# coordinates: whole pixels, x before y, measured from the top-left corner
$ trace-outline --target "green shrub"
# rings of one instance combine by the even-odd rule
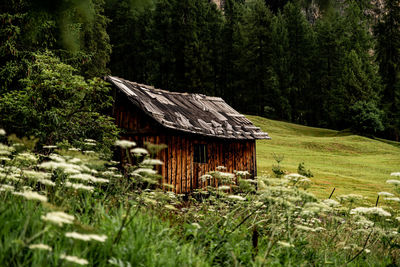
[[[385,130],[382,122],[383,118],[383,111],[379,109],[375,103],[371,101],[367,102],[368,101],[357,101],[351,108],[351,117],[350,121],[352,126],[350,127],[356,132],[362,134],[374,134],[377,132]]]
[[[307,170],[304,164],[304,162],[300,162],[298,166],[297,173],[306,177],[313,177],[313,175],[310,169]]]
[[[118,131],[111,117],[103,115],[112,106],[112,99],[109,88],[105,82],[97,78],[86,80],[82,77],[74,74],[76,72],[74,68],[62,62],[50,52],[36,54],[30,67],[28,77],[21,81],[25,88],[18,90],[10,90],[0,98],[0,124],[10,133],[14,133],[18,136],[34,136],[39,138],[40,144],[52,145],[65,140],[76,146],[88,138],[100,141],[96,150],[110,153],[109,149],[117,136]]]

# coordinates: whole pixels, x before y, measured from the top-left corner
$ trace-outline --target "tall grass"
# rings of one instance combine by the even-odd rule
[[[9,146],[3,144],[0,148],[0,264],[6,266],[60,266],[79,265],[102,266],[245,266],[333,265],[337,266],[350,265],[354,266],[400,264],[400,224],[399,173],[393,173],[389,183],[394,186],[392,192],[380,192],[376,207],[369,207],[369,202],[361,195],[353,194],[332,196],[332,198],[319,200],[307,190],[313,181],[299,174],[288,174],[281,178],[262,176],[254,180],[247,179],[248,173],[243,169],[234,174],[226,173],[222,166],[201,179],[219,179],[220,187],[200,189],[188,196],[162,191],[159,187],[159,175],[154,172],[153,167],[161,162],[143,156],[148,151],[134,147],[134,142],[117,142],[118,146],[131,156],[124,167],[115,167],[116,163],[102,159],[97,154],[78,151],[74,148],[66,149],[52,148],[44,155],[30,152],[20,145]],[[55,212],[64,212],[63,220],[50,217]]]

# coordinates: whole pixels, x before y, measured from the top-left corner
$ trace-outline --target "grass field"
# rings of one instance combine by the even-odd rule
[[[344,133],[332,130],[309,127],[252,116],[247,117],[264,131],[269,133],[271,140],[263,140],[257,141],[257,166],[259,175],[265,172],[272,174],[271,167],[275,162],[273,153],[285,156],[281,164],[288,172],[296,172],[298,164],[302,162],[314,173],[313,184],[310,190],[318,197],[327,198],[332,190],[336,188],[334,195],[354,193],[362,194],[372,202],[376,200],[376,193],[380,191],[393,192],[393,187],[386,182],[392,172],[400,171],[400,143],[375,140],[348,133]]]

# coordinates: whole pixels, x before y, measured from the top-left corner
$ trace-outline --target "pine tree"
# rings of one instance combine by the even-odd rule
[[[377,39],[377,45],[376,50],[377,56],[377,60],[379,64],[379,70],[383,79],[384,87],[382,97],[382,103],[386,114],[387,120],[386,125],[389,130],[389,136],[399,141],[400,131],[400,27],[400,0],[386,0],[384,3],[385,7],[378,23],[375,29],[375,35]]]
[[[275,94],[271,95],[268,102],[272,109],[270,113],[266,113],[267,116],[281,119],[291,121],[292,117],[292,108],[289,99],[289,93],[292,76],[290,74],[290,63],[289,40],[286,21],[280,12],[273,18],[272,27],[272,40],[271,44],[272,48],[272,53],[271,64],[276,75],[278,87],[274,90]]]
[[[114,75],[126,78],[126,79],[142,83],[152,83],[151,76],[154,64],[151,54],[154,41],[151,34],[153,26],[153,20],[154,4],[150,1],[133,1],[128,0],[109,3],[106,9],[106,14],[112,21],[109,25],[107,30],[110,35],[110,41],[113,46],[109,67]]]
[[[242,53],[244,53],[243,49],[243,36],[239,26],[243,24],[244,5],[241,1],[233,0],[226,0],[223,7],[224,13],[224,21],[221,33],[221,65],[221,82],[219,87],[221,92],[221,95],[227,102],[235,107],[240,109],[240,87],[242,86],[243,76],[243,72],[241,71],[241,67],[238,63]]]
[[[256,0],[249,3],[246,14],[245,12],[243,30],[244,40],[243,55],[239,62],[242,71],[246,78],[241,86],[241,98],[246,102],[248,107],[248,111],[255,113],[260,115],[264,113],[264,106],[271,106],[265,103],[272,101],[271,97],[277,89],[277,78],[271,63],[273,54],[272,47],[272,27],[273,15],[266,5],[264,1]],[[251,102],[251,106],[248,105]]]
[[[183,1],[171,0],[162,0],[157,3],[154,15],[154,26],[152,39],[154,37],[154,60],[159,63],[154,74],[154,83],[160,87],[172,90],[177,90],[203,93],[212,92],[211,88],[215,87],[214,83],[208,83],[209,80],[215,78],[213,66],[213,50],[218,36],[220,24],[219,19],[221,15],[215,6],[204,0],[200,1],[188,0]]]
[[[310,94],[308,91],[309,89],[311,70],[311,61],[314,49],[314,38],[311,26],[305,17],[299,5],[297,4],[289,3],[284,7],[283,16],[288,34],[288,65],[289,67],[287,75],[291,78],[288,85],[288,96],[290,104],[292,108],[292,112],[291,116],[292,120],[298,123],[306,123],[307,101]]]
[[[342,128],[341,120],[343,117],[346,103],[343,102],[342,98],[345,89],[342,82],[343,68],[343,61],[345,54],[345,49],[344,45],[345,39],[345,27],[343,19],[338,12],[331,11],[315,24],[316,44],[316,51],[314,55],[313,64],[314,68],[313,73],[312,92],[310,98],[311,103],[314,103],[312,115],[311,119],[316,125],[324,127],[338,128]]]

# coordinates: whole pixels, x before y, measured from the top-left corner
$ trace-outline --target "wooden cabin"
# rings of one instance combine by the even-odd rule
[[[221,97],[212,97],[199,94],[194,94],[173,92],[157,89],[153,87],[128,81],[117,77],[108,76],[104,79],[113,85],[115,101],[113,109],[113,115],[118,126],[123,129],[122,139],[135,141],[138,146],[143,146],[145,142],[157,144],[166,144],[167,148],[161,151],[158,156],[165,164],[159,168],[164,182],[173,185],[176,193],[188,193],[195,189],[204,187],[217,181],[202,181],[200,177],[210,171],[215,171],[217,166],[225,166],[227,172],[242,171],[248,171],[252,176],[256,176],[256,139],[270,139],[267,133],[262,132],[259,127],[254,126],[251,121],[228,105]]]

